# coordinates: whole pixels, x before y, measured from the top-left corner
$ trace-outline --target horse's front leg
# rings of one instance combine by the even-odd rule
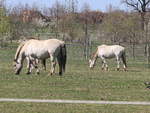
[[[34,59],[32,63],[33,63],[33,65],[36,69],[36,73],[39,74],[40,72],[38,66],[39,63],[39,59]]]
[[[108,66],[106,61],[104,57],[101,57],[103,63],[102,66],[102,70],[106,69],[104,70],[107,71],[108,71]]]
[[[102,65],[101,69],[104,70],[105,66],[104,62],[102,60]]]
[[[26,57],[27,61],[27,73],[25,74],[31,74],[32,68],[32,66],[31,61],[29,57]]]
[[[46,71],[46,59],[42,59],[44,60],[41,60],[44,70]]]

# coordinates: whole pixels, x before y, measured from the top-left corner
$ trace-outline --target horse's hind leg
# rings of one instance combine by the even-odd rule
[[[51,63],[51,75],[55,73],[55,69],[56,63],[57,62],[53,61]]]
[[[126,68],[127,68],[125,64],[123,62],[123,67],[124,71],[128,71],[127,70]]]
[[[125,53],[123,53],[121,58],[122,58],[123,65],[124,71],[128,71],[126,70],[127,66],[126,61]]]
[[[50,72],[51,76],[54,72],[55,74],[55,70],[56,62],[54,56],[50,55],[51,65],[51,74]]]
[[[63,69],[62,65],[63,67],[62,62],[60,56],[57,57],[57,58],[59,66],[59,75],[62,75],[62,67]]]

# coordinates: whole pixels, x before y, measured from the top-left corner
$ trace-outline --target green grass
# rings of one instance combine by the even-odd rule
[[[82,104],[57,104],[39,103],[22,103],[14,102],[16,103],[11,103],[5,102],[7,103],[1,103],[0,106],[0,112],[5,113],[149,113],[150,109],[150,107],[149,106],[145,106],[123,105],[100,105]]]
[[[26,69],[26,64],[24,67],[20,75],[14,75],[12,63],[16,49],[12,48],[13,49],[0,49],[0,98],[20,98],[43,99],[60,99],[83,100],[96,100],[117,101],[150,101],[150,90],[146,88],[143,82],[150,81],[150,69],[147,68],[146,62],[142,57],[142,60],[133,60],[128,58],[128,72],[120,71],[115,71],[116,67],[116,62],[114,59],[109,61],[110,70],[106,72],[107,71],[101,71],[100,66],[100,61],[97,62],[96,66],[92,71],[88,67],[88,62],[78,55],[79,51],[76,53],[71,52],[72,48],[70,47],[68,50],[68,55],[67,68],[66,72],[63,76],[59,76],[56,68],[57,75],[49,76],[49,62],[47,59],[47,71],[41,70],[40,75],[36,75],[34,71],[31,75],[25,75]],[[149,111],[150,107],[146,106],[121,105],[105,105],[75,104],[65,104],[29,103],[20,103],[14,102],[9,103],[8,102],[4,103],[0,103],[0,112],[5,113],[38,113],[48,112],[52,113],[56,112],[56,113],[60,112],[65,113],[89,113],[93,112],[114,113],[125,113],[134,112],[138,113]]]

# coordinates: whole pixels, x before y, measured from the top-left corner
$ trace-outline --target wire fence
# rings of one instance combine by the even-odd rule
[[[78,60],[89,59],[91,55],[92,54],[96,51],[96,47],[99,45],[101,45],[100,41],[93,41],[92,43],[92,41],[87,45],[86,46],[84,42],[80,43],[82,42],[68,42],[68,41],[66,42],[67,48],[68,59],[73,60]],[[131,44],[124,43],[120,45],[123,45],[126,49],[126,55],[128,59],[135,59],[143,61],[146,61],[147,59],[147,57],[145,53],[145,44],[139,44],[131,45],[133,44]],[[10,43],[5,43],[7,44],[6,47],[9,48],[18,48],[16,47],[20,44],[19,43],[15,44],[8,41]],[[49,35],[51,36],[51,34],[47,34],[46,34],[44,39],[47,39]],[[43,35],[42,33],[41,35]],[[42,37],[43,39],[43,36]]]
[[[68,45],[67,43],[67,48],[68,58],[73,60],[74,58],[74,60],[81,59],[79,60],[83,59],[87,59],[90,58],[92,54],[96,51],[96,46],[97,48],[98,44],[90,44],[92,45],[88,46],[88,50],[85,51],[85,47],[84,44],[78,43],[69,43]],[[126,45],[122,45],[126,48],[126,54],[127,58],[132,59],[144,61],[148,60],[147,59],[147,57],[145,53],[145,45],[143,44],[138,44],[133,47],[133,45],[128,44],[124,44]]]

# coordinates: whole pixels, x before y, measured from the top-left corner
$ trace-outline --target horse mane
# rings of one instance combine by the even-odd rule
[[[14,61],[17,61],[19,55],[22,48],[25,44],[26,41],[23,41],[19,46],[17,49],[15,56],[15,57]]]
[[[92,59],[96,57],[97,57],[97,55],[98,47],[96,50],[91,56]]]
[[[28,40],[34,39],[37,40],[40,40],[39,37],[35,37],[31,36],[26,38]]]
[[[34,37],[30,36],[32,37],[27,37],[26,40],[25,40],[22,42],[21,43],[18,47],[15,55],[14,61],[16,61],[17,60],[19,55],[22,48],[28,40],[34,39],[35,40],[39,40],[39,38]]]

